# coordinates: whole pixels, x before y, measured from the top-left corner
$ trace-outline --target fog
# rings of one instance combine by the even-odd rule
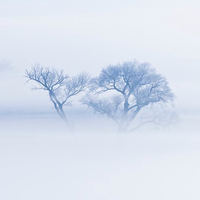
[[[92,200],[133,200],[156,200],[199,199],[200,175],[199,169],[200,165],[200,114],[200,81],[199,77],[200,69],[200,41],[199,37],[200,31],[200,5],[198,0],[139,1],[121,0],[94,1],[88,0],[61,1],[47,1],[1,0],[0,5],[0,139],[0,199],[5,200],[49,199]],[[33,83],[26,83],[25,69],[30,69],[36,62],[58,69],[64,69],[65,73],[73,76],[83,71],[87,72],[92,76],[98,76],[101,70],[109,65],[136,59],[139,62],[149,62],[158,72],[166,77],[173,92],[176,96],[173,109],[178,115],[176,122],[164,128],[154,124],[148,124],[133,132],[124,134],[117,133],[117,127],[114,122],[106,117],[95,113],[79,102],[79,96],[72,99],[73,106],[65,107],[66,115],[74,126],[74,133],[68,133],[66,126],[57,114],[50,100],[47,92],[42,90],[35,91],[31,90]]]
[[[200,164],[200,137],[198,132],[182,130],[178,131],[167,129],[154,128],[143,129],[127,135],[116,134],[108,120],[96,117],[92,118],[86,124],[86,120],[82,120],[82,123],[76,124],[77,130],[74,134],[67,133],[65,125],[58,117],[37,115],[26,117],[7,117],[1,118],[1,130],[0,153],[1,160],[0,169],[0,193],[1,199],[9,200],[14,198],[18,200],[33,199],[71,199],[75,200],[82,199],[88,200],[97,199],[119,200],[124,199],[173,199],[199,199],[200,174],[199,170]]]

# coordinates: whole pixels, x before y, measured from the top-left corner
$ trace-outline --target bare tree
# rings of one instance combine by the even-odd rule
[[[53,68],[52,69],[48,67],[44,67],[39,64],[35,64],[30,71],[26,70],[25,71],[25,77],[28,78],[27,82],[32,81],[37,84],[32,88],[35,90],[44,90],[48,92],[49,96],[50,99],[54,106],[54,107],[58,114],[65,123],[70,131],[73,131],[73,128],[66,116],[65,112],[63,108],[64,105],[68,105],[70,104],[69,99],[74,96],[75,96],[83,91],[87,88],[89,79],[89,75],[85,73],[82,73],[76,76],[72,77],[65,75],[63,70],[57,70]]]
[[[168,83],[165,78],[161,75],[156,73],[156,70],[147,63],[139,63],[136,61],[131,62],[125,62],[121,64],[111,65],[104,69],[102,69],[99,76],[91,80],[90,94],[89,94],[81,101],[85,104],[92,108],[97,112],[106,115],[117,123],[119,132],[126,132],[134,129],[135,128],[128,129],[133,121],[141,110],[147,107],[157,104],[165,104],[172,103],[175,97],[168,85]],[[105,97],[101,98],[99,97],[105,95]],[[140,124],[145,124],[144,121]],[[152,122],[156,122],[153,119]],[[148,119],[149,123],[151,121]]]

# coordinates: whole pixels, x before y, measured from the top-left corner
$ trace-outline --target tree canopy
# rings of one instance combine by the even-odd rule
[[[102,69],[99,76],[91,80],[90,94],[85,98],[84,97],[83,103],[94,109],[95,111],[106,115],[117,123],[119,131],[127,131],[130,125],[140,111],[144,108],[154,104],[165,103],[165,104],[173,102],[175,96],[172,92],[165,77],[157,73],[155,69],[148,63],[139,63],[136,61],[131,62],[125,62],[121,64],[110,65],[106,68]],[[100,96],[106,96],[103,98]]]
[[[35,64],[30,71],[26,70],[25,73],[26,74],[26,78],[28,78],[28,82],[32,81],[35,83],[33,87],[34,90],[42,90],[40,89],[47,91],[49,95],[49,97],[55,108],[59,116],[64,120],[68,127],[71,132],[72,130],[72,126],[69,122],[66,116],[65,112],[63,108],[64,105],[69,105],[69,99],[72,97],[77,95],[82,92],[87,88],[89,80],[89,75],[85,73],[81,73],[76,76],[70,77],[67,75],[65,75],[63,70],[58,70],[54,68],[47,67],[43,67],[43,66],[39,64]]]

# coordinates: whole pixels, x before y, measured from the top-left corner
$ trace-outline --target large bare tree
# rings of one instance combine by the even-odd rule
[[[69,99],[74,96],[82,92],[87,88],[89,80],[89,75],[85,73],[82,73],[76,76],[70,77],[66,75],[65,75],[63,70],[58,70],[54,68],[47,67],[43,67],[43,66],[39,64],[35,64],[29,72],[29,70],[25,70],[25,77],[28,79],[27,82],[31,81],[35,83],[33,87],[34,90],[44,90],[48,92],[49,96],[50,99],[54,106],[54,107],[58,114],[65,123],[70,131],[73,131],[73,128],[66,116],[63,106],[70,104]]]
[[[99,76],[91,80],[90,94],[89,94],[83,99],[83,103],[94,109],[97,112],[106,115],[117,123],[119,132],[126,132],[135,129],[129,127],[138,114],[145,108],[155,105],[164,104],[171,104],[174,100],[174,95],[168,85],[168,83],[164,77],[156,72],[156,70],[148,63],[139,63],[136,61],[132,62],[125,62],[121,64],[111,65],[106,68],[102,69]],[[158,123],[158,114],[155,118],[147,121],[152,122]],[[148,123],[143,120],[138,127],[142,124]]]

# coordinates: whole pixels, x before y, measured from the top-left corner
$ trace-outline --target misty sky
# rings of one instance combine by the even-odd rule
[[[0,88],[1,92],[0,107],[1,110],[10,106],[13,108],[27,106],[40,106],[47,102],[48,105],[51,105],[46,95],[42,92],[31,92],[30,85],[23,85],[26,80],[23,75],[24,69],[29,69],[36,62],[47,65],[65,69],[66,73],[73,75],[83,70],[89,72],[93,75],[98,75],[101,68],[111,64],[135,59],[141,62],[146,61],[150,63],[156,68],[158,72],[166,76],[173,91],[177,97],[176,104],[178,108],[189,110],[192,109],[199,111],[200,93],[200,36],[200,5],[199,0],[171,0],[165,1],[151,0],[104,0],[100,1],[84,0],[63,1],[39,0],[30,1],[26,0],[0,0],[0,73],[1,83]],[[36,98],[40,98],[41,102],[35,101]]]
[[[200,172],[200,139],[199,135],[200,91],[200,0],[31,0],[0,0],[0,162],[0,200],[38,200],[43,199],[53,200],[57,199],[84,200],[135,200],[139,199],[156,200],[199,200]],[[139,62],[148,62],[167,78],[170,87],[176,96],[175,107],[180,115],[181,122],[169,129],[163,129],[146,127],[140,132],[126,135],[111,133],[116,130],[113,124],[107,118],[91,117],[88,121],[86,115],[82,115],[77,119],[69,117],[75,125],[75,134],[67,134],[65,125],[61,120],[46,114],[51,109],[57,116],[52,104],[49,99],[48,94],[43,91],[31,91],[31,84],[26,84],[25,69],[30,69],[33,64],[38,62],[45,66],[53,66],[59,69],[64,69],[67,74],[74,75],[82,71],[88,72],[93,76],[98,75],[101,69],[107,65],[135,59]],[[4,116],[5,111],[35,113],[37,115],[12,115]],[[44,111],[44,116],[37,114]]]

